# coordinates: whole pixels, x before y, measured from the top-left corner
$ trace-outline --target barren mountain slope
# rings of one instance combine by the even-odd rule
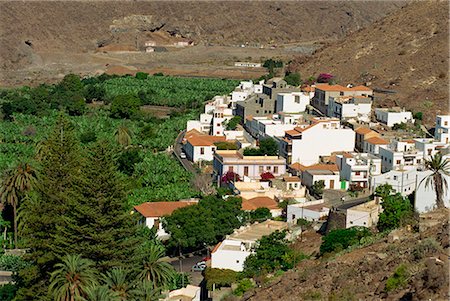
[[[395,12],[383,19],[375,22],[366,28],[351,34],[343,40],[334,42],[330,45],[319,50],[315,53],[312,59],[300,59],[295,67],[304,77],[322,72],[329,72],[336,76],[339,83],[366,83],[374,88],[390,89],[399,92],[390,96],[383,104],[388,106],[394,104],[397,100],[399,105],[417,111],[427,112],[426,117],[434,119],[434,113],[447,113],[449,109],[449,87],[448,83],[449,63],[449,18],[448,1],[417,1]]]
[[[66,1],[6,1],[0,3],[0,69],[16,69],[26,66],[35,60],[37,51],[78,53],[93,50],[100,44],[114,42],[119,34],[121,43],[133,43],[140,35],[153,31],[163,31],[193,39],[197,43],[205,42],[228,45],[249,42],[271,42],[278,43],[294,41],[307,41],[339,38],[351,31],[363,27],[393,11],[405,3],[395,1],[365,2],[321,2],[238,2],[234,1],[222,2],[217,1],[205,2],[145,1],[141,2],[121,1],[89,1],[84,2]],[[119,23],[131,15],[140,15],[147,16],[144,20],[128,22],[131,27],[112,30],[111,25]],[[25,41],[31,42],[32,46],[28,45]]]
[[[282,300],[286,301],[309,300],[365,300],[369,301],[390,300],[434,300],[438,301],[449,300],[449,272],[448,268],[449,236],[448,217],[449,211],[446,209],[426,214],[421,222],[421,233],[416,233],[403,229],[397,234],[398,240],[392,241],[388,238],[376,242],[366,247],[348,252],[334,258],[309,260],[302,261],[295,271],[289,271],[278,280],[245,294],[242,300],[250,301]],[[405,284],[386,292],[385,287],[388,279],[393,276],[395,271],[402,265],[406,268]]]

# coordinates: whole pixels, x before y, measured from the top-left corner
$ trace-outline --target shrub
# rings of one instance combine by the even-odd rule
[[[334,77],[332,74],[326,73],[320,73],[317,79],[318,84],[319,83],[329,83],[333,81]]]
[[[236,282],[238,277],[238,273],[234,271],[229,269],[225,269],[207,268],[205,271],[205,277],[206,283],[208,290],[212,290],[214,283],[216,288],[225,287],[230,287],[232,283]]]
[[[229,171],[224,175],[222,176],[221,180],[223,183],[236,182],[241,180],[239,175],[231,171]]]
[[[413,115],[414,119],[419,120],[423,120],[423,113],[421,112],[417,112]]]
[[[412,253],[415,259],[418,260],[422,259],[428,255],[430,254],[434,254],[439,252],[443,252],[443,250],[440,244],[434,239],[430,237],[426,238],[414,247],[414,249]]]
[[[237,126],[241,121],[241,116],[235,116],[229,120],[226,125],[226,130],[235,130]]]
[[[321,196],[323,193],[324,187],[325,189],[325,184],[324,180],[318,180],[320,181],[315,181],[312,186],[311,189],[312,194],[316,195],[317,196]]]
[[[254,287],[254,285],[252,281],[249,279],[247,278],[240,280],[237,287],[233,293],[238,296],[241,296],[247,291]]]
[[[126,118],[128,119],[134,117],[139,111],[140,103],[140,99],[132,95],[119,95],[114,98],[112,102],[110,112],[111,110],[111,117],[116,118],[122,119]]]
[[[397,123],[393,125],[392,129],[395,130],[407,130],[407,124],[402,122],[403,123]]]
[[[271,218],[273,216],[268,208],[257,208],[257,209],[250,212],[250,222],[252,223],[257,221],[261,222]]]
[[[377,228],[381,231],[391,230],[399,227],[405,223],[411,220],[414,214],[412,206],[408,198],[404,197],[399,193],[386,195],[383,199],[381,204],[384,211],[379,215],[379,220],[377,226]]]
[[[142,80],[147,79],[149,74],[144,72],[137,72],[135,76],[137,78],[135,79],[140,79]]]
[[[270,172],[265,172],[261,174],[261,180],[264,181],[265,181],[275,178],[275,176]]]
[[[16,294],[17,288],[18,290],[17,286],[9,283],[0,286],[0,300],[5,301],[9,301],[13,300]]]
[[[323,241],[320,247],[320,253],[322,254],[334,252],[338,252],[347,248],[350,246],[360,244],[361,239],[371,235],[371,232],[367,228],[363,227],[350,227],[352,228],[334,230],[330,231],[329,234],[323,237]]]
[[[299,73],[291,73],[287,75],[286,75],[284,79],[286,82],[288,84],[292,86],[298,86],[302,83],[301,78]]]
[[[305,219],[299,218],[297,221],[297,225],[304,227],[303,226],[306,228],[306,227],[310,227],[312,223],[312,222],[309,221]]]
[[[406,265],[402,264],[401,264],[395,271],[393,275],[387,279],[385,287],[385,289],[387,292],[403,287],[407,284],[409,276],[409,274]]]
[[[219,150],[237,150],[238,148],[236,144],[236,143],[224,141],[220,141],[222,142],[218,142],[214,143],[218,151]]]
[[[95,142],[97,139],[96,132],[93,130],[91,129],[86,131],[82,133],[81,132],[80,139],[81,143],[86,144],[91,142]]]

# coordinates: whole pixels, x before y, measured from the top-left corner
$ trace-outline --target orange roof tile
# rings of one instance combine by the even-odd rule
[[[223,136],[219,136],[199,135],[191,135],[187,138],[187,142],[194,146],[211,146],[215,144],[213,143],[224,141],[227,139]]]
[[[314,92],[315,88],[308,85],[309,86],[306,86],[300,89],[303,91],[306,92]]]
[[[289,130],[285,131],[285,133],[291,136],[297,136],[301,134],[301,133],[294,129],[295,130]]]
[[[368,92],[373,90],[371,89],[362,85],[349,88],[344,86],[339,85],[321,84],[317,84],[315,89],[319,89],[325,91],[368,91]]]
[[[339,171],[338,166],[335,164],[313,164],[315,165],[308,166],[304,166],[302,171],[311,170],[325,170],[332,171],[336,172]]]
[[[299,177],[295,176],[291,176],[289,177],[285,177],[282,179],[286,182],[299,182],[301,181]]]
[[[242,202],[242,210],[255,210],[258,208],[279,209],[277,202],[273,199],[268,197],[254,197],[256,198],[248,199],[249,200],[243,199]]]
[[[412,139],[405,139],[407,140],[403,140],[403,142],[411,143],[415,143],[416,141]]]
[[[218,248],[219,248],[222,243],[223,242],[219,242],[212,250],[211,253],[212,253],[216,252]]]
[[[365,134],[372,132],[373,131],[369,128],[365,127],[358,127],[355,131],[356,133],[364,135]]]
[[[296,170],[303,171],[305,167],[305,166],[297,162],[294,163],[289,166],[289,167]]]
[[[249,121],[253,120],[253,116],[252,115],[248,115],[247,117],[246,115],[246,120],[250,120]]]
[[[193,205],[199,203],[196,201],[180,201],[176,202],[147,202],[134,207],[134,209],[140,213],[145,217],[161,217],[166,215],[170,215],[174,211],[177,209]]]
[[[372,138],[365,139],[365,141],[371,144],[378,145],[386,145],[390,143],[386,140],[382,138],[378,137],[370,137]]]

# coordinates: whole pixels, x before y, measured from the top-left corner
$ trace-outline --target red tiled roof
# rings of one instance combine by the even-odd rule
[[[382,138],[378,137],[372,137],[365,140],[365,141],[371,144],[378,145],[386,145],[390,143],[386,140]]]
[[[357,86],[350,88],[343,86],[339,85],[321,84],[317,84],[315,89],[319,89],[325,91],[371,91],[373,90],[365,86]]]
[[[134,209],[140,213],[145,217],[161,217],[166,215],[170,215],[171,213],[177,209],[193,205],[199,203],[196,201],[179,201],[177,202],[147,202],[140,205],[134,207]]]
[[[358,127],[355,131],[356,133],[364,135],[365,134],[372,132],[373,131],[369,128],[365,127]]]
[[[289,177],[285,177],[282,179],[286,182],[299,182],[301,181],[299,177],[295,176],[291,176]]]
[[[213,143],[224,141],[227,139],[223,136],[196,135],[190,136],[192,137],[187,138],[187,142],[194,146],[211,146],[215,144]]]
[[[274,199],[267,197],[254,197],[256,198],[248,199],[249,200],[243,199],[242,202],[242,210],[254,210],[258,208],[278,209],[279,208],[277,203]]]
[[[212,249],[211,253],[215,253],[222,243],[223,242],[220,242]]]

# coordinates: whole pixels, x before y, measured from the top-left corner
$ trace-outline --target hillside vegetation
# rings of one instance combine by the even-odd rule
[[[398,92],[379,99],[375,105],[390,106],[399,105],[411,110],[424,112],[428,122],[433,121],[436,113],[444,114],[449,112],[448,60],[449,46],[449,34],[448,1],[416,1],[384,18],[373,23],[366,28],[356,32],[319,50],[310,58],[299,58],[292,64],[291,68],[297,70],[305,77],[325,72],[333,74],[339,83],[349,83],[366,84],[373,88],[392,90]]]

